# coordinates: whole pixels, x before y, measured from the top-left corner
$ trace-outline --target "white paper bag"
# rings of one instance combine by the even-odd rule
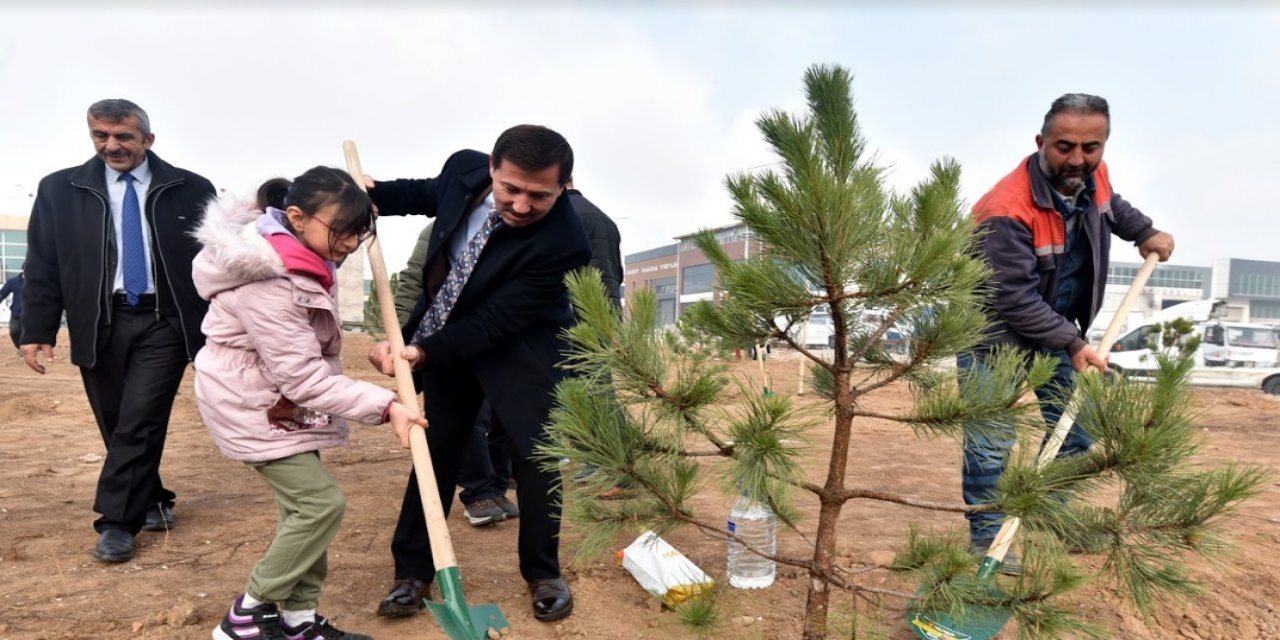
[[[629,546],[619,553],[621,563],[647,592],[663,601],[667,606],[674,607],[688,599],[714,588],[715,583],[712,578],[672,546],[652,531],[645,531]]]

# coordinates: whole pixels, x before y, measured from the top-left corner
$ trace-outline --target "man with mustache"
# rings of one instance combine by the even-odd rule
[[[21,351],[28,366],[42,375],[53,361],[52,350],[65,311],[71,346],[71,361],[78,367],[106,449],[93,509],[101,515],[93,524],[100,537],[92,554],[102,562],[123,562],[133,558],[137,532],[172,530],[174,493],[163,485],[159,471],[172,404],[186,367],[205,341],[200,329],[207,306],[192,285],[191,264],[200,246],[190,237],[204,204],[216,195],[210,182],[197,174],[169,165],[150,150],[155,139],[146,112],[129,100],[111,99],[93,103],[86,116],[96,155],[85,164],[53,173],[41,180],[28,227]]]
[[[423,291],[402,330],[406,344],[404,355],[420,376],[429,426],[426,432],[441,501],[448,513],[462,458],[483,400],[492,405],[492,428],[505,435],[518,487],[520,571],[531,592],[534,617],[544,622],[560,619],[572,612],[573,600],[559,567],[559,474],[542,468],[533,456],[552,405],[555,384],[566,374],[556,366],[568,351],[561,333],[575,322],[564,281],[567,272],[587,264],[591,250],[564,188],[573,172],[573,151],[562,135],[542,126],[520,125],[501,133],[490,154],[466,149],[451,155],[436,178],[373,182],[366,177],[369,193],[381,215],[423,214],[435,219],[422,273]],[[416,478],[411,472],[392,544],[396,583],[377,608],[380,616],[407,616],[418,611],[435,571]],[[383,341],[371,351],[370,361],[387,375],[393,374],[391,348]]]
[[[983,235],[977,247],[993,269],[990,298],[986,311],[991,324],[984,340],[973,352],[959,355],[958,366],[972,374],[982,372],[985,360],[996,346],[1010,345],[1056,357],[1060,363],[1051,383],[1037,392],[1044,418],[1052,430],[1072,389],[1075,372],[1091,367],[1105,371],[1108,360],[1082,338],[1102,304],[1107,277],[1111,233],[1136,245],[1143,258],[1154,251],[1166,262],[1174,248],[1173,236],[1154,228],[1150,219],[1113,191],[1103,153],[1110,131],[1109,105],[1104,98],[1086,94],[1065,94],[1053,102],[1035,139],[1038,151],[1028,157],[977,202],[973,211]],[[966,505],[990,502],[990,495],[1003,471],[1016,435],[1011,426],[987,425],[982,431],[972,430],[965,437],[962,489]],[[992,542],[1005,515],[998,512],[966,513],[970,526],[970,551],[983,556]],[[1084,454],[1094,441],[1075,424],[1058,455],[1062,457]],[[1001,571],[1015,575],[1021,573],[1019,558],[1010,552]]]

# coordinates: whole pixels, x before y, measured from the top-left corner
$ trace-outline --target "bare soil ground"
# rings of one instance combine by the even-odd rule
[[[94,542],[92,500],[103,449],[76,369],[67,362],[65,345],[48,376],[35,376],[8,348],[0,359],[0,639],[208,638],[273,534],[277,513],[269,492],[255,472],[220,455],[199,421],[189,378],[175,405],[163,470],[166,483],[178,493],[177,527],[170,533],[141,533],[136,559],[120,565],[99,564],[89,555]],[[1072,599],[1088,616],[1112,624],[1116,638],[1214,640],[1280,637],[1280,473],[1280,398],[1251,390],[1196,389],[1193,393],[1203,414],[1204,464],[1255,463],[1272,470],[1264,494],[1246,504],[1231,526],[1238,553],[1220,568],[1197,564],[1207,584],[1204,598],[1175,604],[1145,626],[1140,617],[1119,607],[1113,587],[1096,583]],[[587,638],[613,639],[694,637],[608,557],[572,561],[573,528],[566,529],[566,574],[576,594],[576,613],[558,624],[535,622],[516,565],[516,521],[485,529],[470,528],[456,507],[450,521],[469,602],[497,602],[512,622],[514,639]],[[389,545],[410,460],[384,427],[355,427],[350,447],[325,453],[327,463],[348,496],[349,507],[342,531],[330,550],[331,571],[321,609],[341,627],[383,638],[423,639],[444,637],[428,614],[392,622],[375,617],[374,608],[392,581]],[[921,441],[894,424],[862,423],[850,465],[850,484],[944,502],[959,501],[959,448],[952,440]],[[961,527],[960,516],[876,503],[852,502],[843,510],[839,560],[850,568],[888,562],[900,546],[908,524]],[[781,568],[778,582],[763,593],[724,589],[725,619],[713,638],[799,638],[806,581],[797,571]],[[724,574],[724,545],[689,529],[670,536],[670,542],[714,576]],[[347,344],[347,370],[358,377],[377,379],[363,360],[369,338],[351,334]],[[781,354],[769,364],[775,390],[795,393],[797,363]],[[829,429],[818,428],[813,437],[812,478],[818,481],[824,470]],[[709,519],[723,518],[730,502],[723,495],[706,494],[694,506]],[[903,603],[886,600],[886,620],[892,638],[912,638],[901,622]],[[906,387],[890,387],[871,403],[883,410],[907,406]],[[876,583],[907,591],[914,586],[899,575],[877,572]],[[801,553],[806,543],[786,533],[779,538],[782,552]],[[732,364],[743,377],[755,374],[754,362]],[[853,599],[837,594],[836,609],[850,610]]]

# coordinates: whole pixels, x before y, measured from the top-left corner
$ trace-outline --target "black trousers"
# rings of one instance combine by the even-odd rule
[[[144,523],[147,509],[158,504],[172,506],[176,494],[163,486],[159,472],[173,402],[188,361],[183,338],[168,320],[157,317],[154,307],[131,307],[118,303],[113,309],[113,323],[104,333],[96,364],[92,369],[81,368],[82,379],[107,452],[97,486],[94,509],[100,516],[94,523],[95,530],[120,529],[136,534]]]
[[[14,345],[15,349],[20,348],[22,332],[21,321],[20,316],[11,316],[9,323],[9,332]]]
[[[496,426],[492,408],[486,399],[481,407],[459,469],[458,484],[463,488],[458,497],[463,505],[470,505],[480,500],[505,495],[510,486],[511,470],[511,461],[504,431]]]
[[[526,416],[502,414],[504,409],[494,409],[499,418],[491,425],[506,438],[507,450],[511,457],[514,477],[519,487],[517,498],[520,511],[518,542],[520,574],[528,581],[560,577],[559,550],[560,512],[560,473],[541,469],[533,459],[533,449],[547,418],[548,398],[541,409]],[[449,513],[462,460],[475,432],[475,422],[485,396],[477,381],[468,374],[449,371],[425,373],[426,411],[430,426],[426,432],[437,483],[445,513]],[[411,471],[405,492],[398,523],[391,544],[396,579],[410,577],[432,581],[435,571],[416,475]]]

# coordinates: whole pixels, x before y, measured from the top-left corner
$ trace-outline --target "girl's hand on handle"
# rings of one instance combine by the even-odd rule
[[[407,449],[410,448],[409,435],[411,428],[415,425],[425,428],[429,427],[426,419],[420,416],[416,410],[396,401],[389,406],[388,414],[390,422],[403,447]]]

